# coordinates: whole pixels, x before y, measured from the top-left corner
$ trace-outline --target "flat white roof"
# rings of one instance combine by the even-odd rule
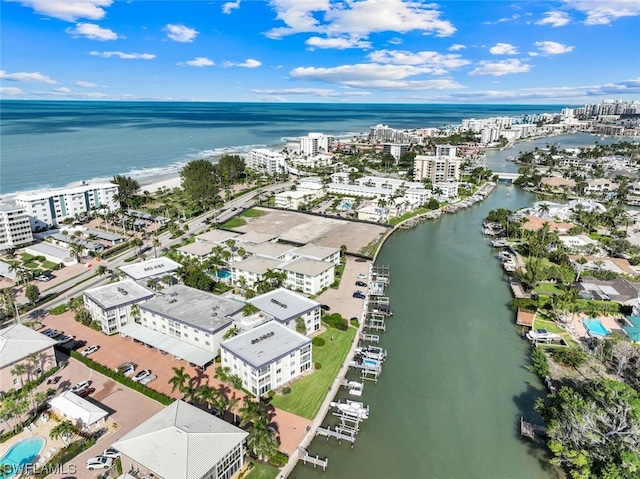
[[[245,271],[260,275],[265,274],[269,270],[274,270],[281,264],[280,260],[265,258],[257,256],[254,256],[239,262],[235,263],[232,267],[234,270]]]
[[[120,267],[120,270],[135,280],[139,280],[155,276],[168,274],[180,268],[182,265],[166,257],[159,257]]]
[[[199,479],[203,477],[240,444],[244,441],[248,433],[194,406],[182,401],[175,401],[114,443],[113,447],[155,474],[168,479]]]
[[[262,311],[282,322],[288,321],[320,307],[320,303],[310,299],[300,294],[284,288],[279,288],[275,290],[255,297],[248,300],[248,302],[259,308]]]
[[[331,247],[313,244],[314,243],[310,243],[298,248],[295,253],[302,256],[307,256],[313,258],[323,259],[340,252],[340,249],[335,247]]]
[[[16,199],[23,200],[45,199],[55,195],[81,193],[87,191],[118,188],[117,184],[109,183],[95,183],[93,184],[86,184],[77,186],[65,187],[55,189],[37,190],[23,193],[16,196]]]
[[[84,291],[84,294],[97,304],[104,310],[108,310],[128,304],[133,304],[145,300],[153,298],[155,293],[149,290],[132,280],[129,279],[90,289]]]
[[[230,239],[233,239],[239,236],[239,234],[224,230],[219,229],[215,229],[196,236],[196,243],[201,241],[211,243],[223,243]]]
[[[240,358],[254,368],[259,369],[311,343],[311,339],[286,327],[275,321],[270,321],[255,328],[240,334],[221,343],[221,348]]]
[[[236,237],[237,242],[246,243],[259,244],[263,243],[277,239],[277,235],[267,233],[255,232],[247,232]]]
[[[55,345],[58,342],[30,328],[20,324],[16,324],[2,329],[0,329],[0,368],[11,365],[26,358],[29,354],[41,352]]]
[[[315,277],[324,272],[336,266],[332,262],[320,261],[304,257],[300,257],[292,261],[280,264],[278,268],[284,271],[288,271],[305,275],[312,277]]]
[[[247,253],[255,255],[269,257],[274,259],[278,257],[283,255],[288,252],[294,252],[297,248],[294,246],[281,243],[273,243],[269,242],[258,245],[246,245],[244,248]]]
[[[177,248],[177,251],[189,255],[194,255],[204,257],[212,254],[212,244],[202,241],[198,241]]]

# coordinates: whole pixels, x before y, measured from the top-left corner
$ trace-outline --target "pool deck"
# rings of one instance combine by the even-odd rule
[[[593,337],[586,328],[583,323],[583,319],[598,319],[610,333],[616,333],[625,334],[623,329],[614,316],[604,316],[604,315],[588,318],[583,314],[574,314],[571,319],[569,324],[570,324],[569,330],[574,335],[580,339]]]

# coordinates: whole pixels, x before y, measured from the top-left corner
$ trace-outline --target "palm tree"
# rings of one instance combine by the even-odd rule
[[[50,438],[54,440],[58,439],[62,439],[66,443],[72,441],[74,437],[78,434],[78,430],[72,422],[68,420],[65,420],[60,423],[52,428],[49,434]]]
[[[97,267],[96,272],[99,276],[103,276],[107,273],[108,269],[105,265],[102,264]]]
[[[219,397],[221,393],[219,391],[207,384],[205,384],[193,390],[195,391],[194,395],[196,399],[206,406],[209,412],[219,403]]]
[[[23,375],[29,373],[29,369],[27,365],[24,363],[19,363],[14,365],[14,366],[10,371],[11,375],[16,376],[18,376],[20,380],[21,386],[22,387],[24,386]]]
[[[260,459],[269,458],[278,452],[278,443],[274,431],[266,426],[254,426],[249,431],[249,435],[247,438],[247,445],[256,457]]]
[[[172,393],[177,389],[179,392],[184,394],[188,387],[187,385],[191,378],[191,376],[187,373],[185,373],[185,369],[183,365],[181,368],[176,367],[172,367],[174,375],[168,382],[172,387]]]
[[[157,236],[155,237],[154,237],[151,244],[154,250],[154,257],[157,258],[157,248],[161,246],[161,243]]]
[[[84,248],[81,244],[76,243],[72,243],[70,244],[70,248],[72,255],[77,259],[78,263],[82,263],[82,255]]]

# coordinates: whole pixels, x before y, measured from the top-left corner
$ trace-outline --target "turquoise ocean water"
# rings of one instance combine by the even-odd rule
[[[287,139],[315,132],[347,137],[368,133],[371,126],[386,124],[393,128],[404,129],[459,124],[462,119],[501,116],[515,116],[545,112],[560,112],[562,105],[463,105],[305,104],[160,102],[13,101],[4,99],[0,104],[0,194],[49,187],[60,187],[74,182],[113,177],[117,174],[125,174],[140,178],[178,171],[181,165],[190,160],[220,155],[226,152],[241,153],[257,147],[284,148]]]

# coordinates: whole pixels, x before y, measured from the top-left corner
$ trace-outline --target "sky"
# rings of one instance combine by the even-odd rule
[[[540,1],[512,0],[475,1],[367,0],[0,0],[0,99],[14,99],[288,102],[420,103],[594,104],[609,99],[640,101],[640,0],[574,0]]]

